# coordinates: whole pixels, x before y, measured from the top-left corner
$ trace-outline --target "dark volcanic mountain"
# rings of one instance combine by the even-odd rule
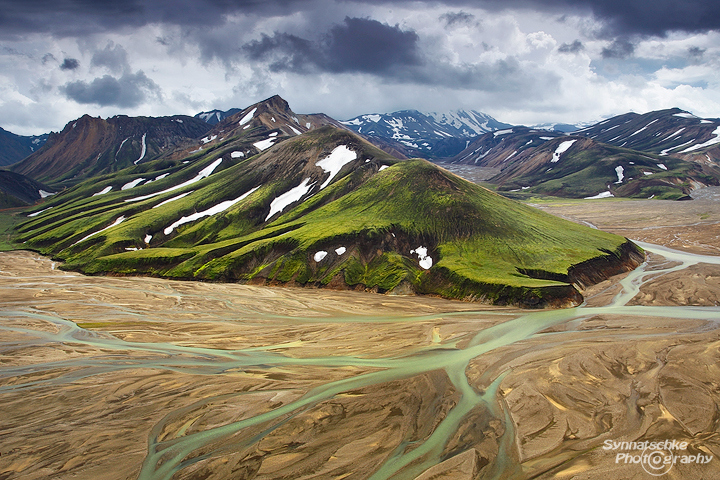
[[[17,135],[0,128],[0,166],[7,166],[18,162],[33,153],[44,145],[49,135],[47,134],[36,136],[23,136]]]
[[[634,245],[623,238],[567,222],[508,199],[462,179],[423,160],[397,160],[351,132],[328,124],[316,129],[311,121],[328,117],[286,116],[284,101],[276,96],[221,121],[201,151],[182,158],[165,157],[87,181],[46,200],[18,230],[27,246],[67,261],[66,267],[89,273],[146,274],[175,278],[369,289],[375,291],[413,292],[528,306],[577,304],[582,299],[575,286],[591,284],[637,264],[643,258]],[[311,129],[299,135],[293,132],[301,128]]]
[[[510,125],[499,122],[488,115],[474,111],[459,111],[444,113],[422,113],[415,110],[406,110],[387,114],[371,114],[359,116],[341,123],[357,133],[361,134],[380,147],[385,149],[392,148],[408,157],[437,158],[451,157],[464,149],[470,139],[478,135],[499,129],[510,127]]]
[[[32,204],[44,198],[49,197],[54,194],[54,190],[49,187],[22,175],[10,171],[0,170],[0,208],[10,208],[24,206]]]
[[[203,121],[188,116],[156,117],[137,117],[117,116],[106,119],[91,117],[86,115],[70,123],[59,133],[51,133],[44,147],[12,167],[13,171],[52,185],[72,185],[90,177],[120,170],[129,166],[149,161],[172,149],[189,142],[194,142],[208,131],[211,127]]]
[[[212,127],[194,148],[177,149],[173,154],[171,158],[179,158],[186,155],[208,150],[232,137],[242,137],[251,145],[247,150],[242,152],[243,157],[256,154],[283,140],[326,125],[332,125],[340,128],[344,128],[339,122],[323,114],[297,114],[292,111],[286,101],[276,95],[244,109],[232,109],[237,112],[226,117]]]
[[[481,136],[465,150],[452,159],[450,163],[496,168],[500,172],[488,181],[498,185],[500,191],[523,191],[576,198],[600,198],[612,196],[673,199],[686,198],[692,189],[708,185],[718,185],[720,178],[720,169],[713,166],[684,161],[678,158],[642,152],[601,143],[581,136],[569,136],[521,127],[514,127]]]

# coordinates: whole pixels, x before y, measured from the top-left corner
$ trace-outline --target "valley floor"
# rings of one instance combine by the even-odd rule
[[[146,278],[90,277],[59,271],[51,260],[28,252],[0,252],[0,403],[4,408],[0,433],[0,479],[40,479],[371,478],[426,479],[517,478],[648,478],[655,465],[622,461],[618,454],[642,455],[636,448],[602,448],[617,441],[688,441],[687,449],[670,453],[694,458],[693,462],[672,464],[666,478],[720,478],[720,383],[720,212],[710,190],[707,199],[690,202],[626,201],[561,201],[538,204],[544,210],[646,242],[649,263],[630,274],[603,282],[584,292],[587,303],[575,309],[530,311],[410,296],[385,296],[366,293],[169,281]]]

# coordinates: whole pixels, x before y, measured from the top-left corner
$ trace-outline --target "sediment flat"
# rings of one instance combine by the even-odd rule
[[[648,478],[641,464],[616,463],[616,451],[603,449],[604,441],[680,440],[690,443],[685,454],[713,456],[708,464],[676,464],[666,478],[719,478],[720,331],[717,325],[720,265],[700,262],[691,265],[650,252],[647,265],[634,272],[607,280],[583,292],[587,304],[577,309],[531,311],[415,296],[388,296],[368,293],[174,281],[149,278],[89,277],[59,270],[53,261],[30,252],[0,253],[0,400],[4,409],[0,430],[0,478],[16,479],[366,478]],[[694,202],[671,202],[663,216],[657,203],[615,202],[611,218],[599,203],[556,204],[542,208],[644,241],[664,245],[692,254],[719,255],[720,243],[712,234],[720,219],[714,210],[703,218],[705,229],[681,221]],[[669,241],[666,232],[674,227],[678,241]]]

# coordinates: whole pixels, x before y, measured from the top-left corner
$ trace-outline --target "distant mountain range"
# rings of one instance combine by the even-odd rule
[[[534,193],[575,198],[602,198],[615,196],[645,198],[672,199],[689,199],[688,195],[694,188],[720,184],[720,168],[716,165],[708,165],[660,155],[616,147],[579,136],[565,136],[524,128],[514,128],[511,132],[501,131],[503,135],[488,134],[480,138],[449,162],[455,164],[471,164],[482,167],[490,167],[500,171],[487,182],[498,185],[498,191]]]
[[[49,135],[45,134],[37,136],[23,136],[17,135],[0,128],[0,167],[7,166],[18,162],[42,147],[45,143]]]
[[[643,259],[638,249],[624,238],[561,220],[472,184],[424,160],[398,160],[324,115],[295,115],[283,99],[273,97],[223,119],[206,132],[193,151],[184,143],[154,159],[130,163],[126,168],[94,176],[49,198],[29,212],[18,231],[25,246],[66,261],[63,267],[89,273],[141,274],[177,278],[360,289],[382,292],[419,293],[526,306],[573,305],[583,300],[575,285],[588,285],[635,266]]]
[[[704,157],[715,164],[720,157],[720,119],[706,119],[697,117],[688,112],[676,108],[640,114],[630,113],[611,118],[573,133],[585,136],[597,141],[616,146],[657,154],[663,156],[671,155],[680,158],[702,162]]]
[[[18,207],[32,205],[38,201],[51,196],[55,194],[54,190],[50,187],[19,174],[12,172],[0,170],[0,209]]]
[[[226,111],[222,111],[217,109],[206,112],[201,112],[195,115],[195,117],[211,125],[215,125],[226,118],[236,114],[242,111],[242,109],[237,108],[233,108]]]
[[[384,143],[391,146],[408,157],[416,157],[436,159],[455,155],[466,147],[469,139],[484,133],[511,126],[498,121],[486,114],[472,110],[468,111],[461,110],[444,113],[424,113],[414,110],[406,110],[387,114],[372,114],[362,115],[341,123],[353,131],[362,135],[380,145]]]

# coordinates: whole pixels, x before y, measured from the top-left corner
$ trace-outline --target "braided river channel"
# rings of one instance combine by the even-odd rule
[[[54,262],[30,252],[0,252],[0,479],[126,479],[154,480],[224,478],[410,479],[533,478],[651,478],[642,464],[623,463],[605,441],[677,440],[689,442],[685,454],[712,458],[706,463],[691,462],[674,465],[665,478],[720,478],[720,306],[700,287],[697,305],[660,304],[653,286],[664,280],[706,282],[719,276],[720,256],[689,253],[641,242],[649,260],[636,270],[583,291],[586,302],[577,308],[533,311],[419,297],[228,284],[214,284],[127,277],[88,277],[58,270]]]

